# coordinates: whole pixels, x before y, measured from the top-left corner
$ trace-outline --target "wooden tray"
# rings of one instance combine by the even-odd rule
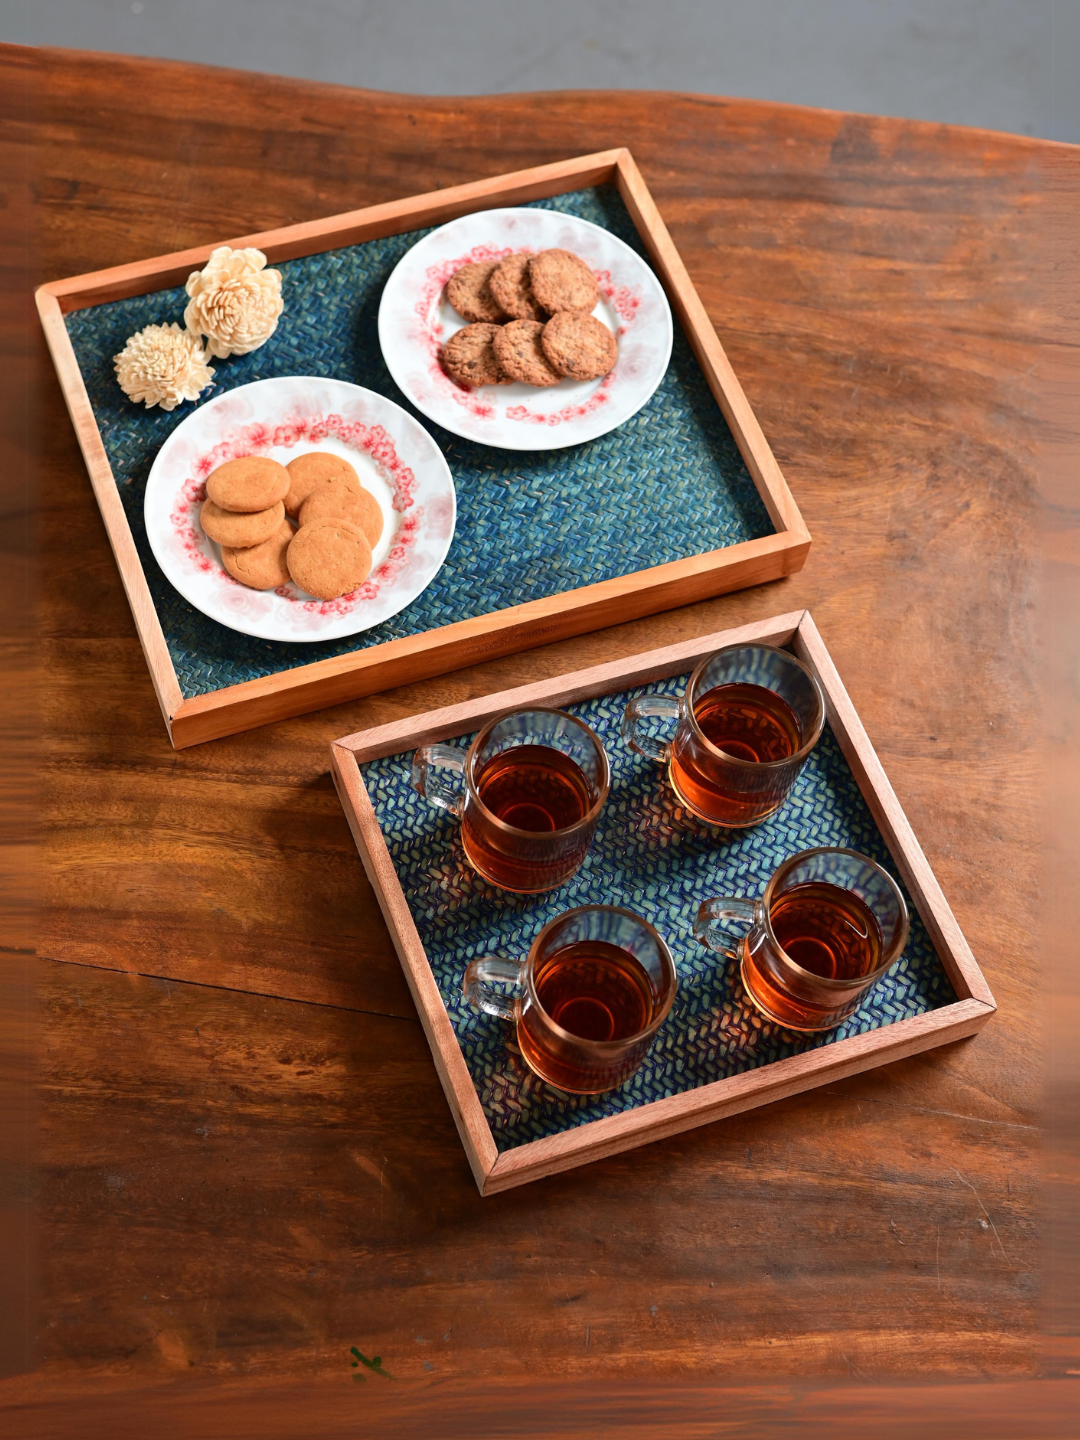
[[[357,846],[394,941],[477,1184],[485,1196],[975,1033],[994,1012],[994,1001],[842,685],[809,612],[796,612],[410,718],[341,739],[332,746],[332,773]],[[637,686],[656,684],[689,671],[701,657],[726,644],[749,641],[787,646],[813,669],[826,695],[828,726],[788,804],[763,825],[734,837],[698,825],[695,843],[707,862],[711,893],[725,893],[724,880],[738,876],[736,893],[760,893],[752,877],[757,851],[757,885],[782,856],[817,843],[838,843],[819,831],[825,806],[851,792],[849,837],[894,868],[912,903],[912,935],[903,955],[873,994],[891,982],[903,994],[897,973],[910,963],[931,977],[907,1004],[909,1019],[886,993],[869,997],[863,1011],[830,1037],[796,1037],[762,1021],[739,990],[736,1000],[751,1014],[752,1030],[732,1028],[747,1053],[724,1062],[736,1071],[710,1083],[669,1081],[663,1098],[620,1098],[618,1113],[595,1114],[572,1105],[536,1124],[541,1138],[530,1139],[519,1118],[523,1102],[544,1109],[534,1077],[531,1099],[515,1097],[517,1136],[501,1148],[481,1096],[485,1067],[471,1050],[468,1064],[457,1032],[447,1000],[461,973],[445,974],[442,992],[418,930],[418,890],[408,899],[401,879],[419,854],[422,886],[433,902],[423,919],[432,945],[456,927],[468,954],[485,952],[490,938],[481,929],[501,907],[500,923],[531,937],[548,916],[588,899],[570,884],[530,905],[493,890],[471,875],[455,878],[448,854],[457,843],[455,827],[416,797],[414,809],[401,805],[407,836],[395,866],[376,812],[387,794],[386,775],[398,765],[403,778],[412,749],[423,743],[467,736],[496,714],[530,704],[564,707],[610,696]],[[620,845],[653,814],[666,783],[655,766],[646,801],[635,815],[632,787],[613,788],[607,806],[620,805]],[[659,849],[645,893],[671,944],[671,915],[681,900],[663,889],[663,852]],[[798,790],[819,752],[833,748],[820,762],[822,779]],[[686,965],[706,963],[687,949],[676,955],[682,992]],[[674,825],[693,829],[684,811],[675,810]],[[922,961],[907,961],[913,946],[922,945]],[[513,1029],[506,1025],[503,1047],[512,1048]],[[724,874],[725,852],[739,857]],[[601,894],[613,875],[601,868]]]
[[[629,151],[617,149],[251,236],[224,241],[43,285],[36,293],[41,320],[116,558],[172,742],[179,748],[437,674],[475,662],[793,573],[803,565],[811,539],[766,441]],[[185,698],[147,580],[64,317],[72,312],[177,286],[221,243],[258,247],[278,263],[434,225],[472,211],[553,197],[613,181],[640,235],[776,532],[381,643],[364,645],[362,635],[349,653],[312,661]]]

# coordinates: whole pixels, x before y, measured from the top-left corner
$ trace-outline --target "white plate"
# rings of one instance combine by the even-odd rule
[[[379,310],[379,338],[384,359],[398,387],[423,414],[461,437],[502,448],[517,450],[555,449],[597,438],[626,421],[648,401],[666,372],[672,346],[672,321],[667,299],[657,278],[637,254],[613,234],[585,220],[549,209],[509,208],[472,213],[442,226],[413,246],[399,262],[386,283]],[[442,369],[438,358],[444,342],[465,323],[444,298],[444,285],[457,268],[470,261],[500,259],[516,251],[537,252],[550,247],[573,250],[595,270],[602,297],[594,312],[617,336],[619,356],[614,370],[600,381],[582,382],[566,379],[548,389],[515,384],[468,389],[453,382]]]
[[[275,641],[308,642],[333,639],[361,632],[397,614],[426,588],[441,567],[453,537],[456,518],[456,493],[447,463],[431,436],[397,404],[367,389],[342,381],[312,377],[283,377],[257,381],[223,393],[192,412],[166,440],[154,461],[146,487],[144,514],[150,548],[169,581],[199,611],[242,634]],[[283,463],[309,451],[329,451],[348,460],[382,507],[385,529],[374,551],[371,576],[358,590],[331,602],[313,599],[291,582],[273,591],[258,592],[235,581],[221,566],[220,547],[205,536],[198,521],[208,474],[227,460],[248,455],[268,456]]]

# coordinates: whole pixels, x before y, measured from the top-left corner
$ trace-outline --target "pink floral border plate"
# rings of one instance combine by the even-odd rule
[[[242,634],[275,641],[312,642],[357,634],[397,614],[424,590],[443,564],[456,528],[456,497],[452,476],[443,455],[427,431],[398,405],[373,391],[343,381],[313,377],[283,377],[252,382],[215,397],[188,415],[160,448],[147,483],[144,511],[149,545],[168,580],[197,610]],[[348,459],[382,507],[385,523],[368,580],[351,593],[331,602],[314,599],[292,583],[261,593],[239,584],[222,568],[219,547],[205,536],[198,521],[208,474],[221,462],[246,455],[267,455],[284,463],[311,450],[331,451]]]
[[[459,436],[501,448],[520,450],[556,449],[597,438],[626,421],[648,401],[666,372],[672,345],[672,315],[662,286],[644,261],[615,235],[583,219],[546,209],[504,208],[469,214],[442,226],[413,246],[396,266],[385,286],[379,313],[379,336],[383,357],[397,385],[422,413]],[[464,323],[442,294],[447,278],[463,263],[558,247],[575,251],[595,270],[602,297],[594,312],[617,336],[619,356],[614,370],[600,381],[580,382],[567,379],[547,389],[517,384],[469,389],[453,382],[441,367],[439,356],[444,342]]]

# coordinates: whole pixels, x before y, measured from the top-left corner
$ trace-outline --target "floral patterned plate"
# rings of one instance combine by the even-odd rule
[[[370,390],[342,381],[312,377],[280,377],[239,386],[196,408],[171,434],[157,454],[147,483],[144,511],[149,544],[168,581],[199,611],[236,631],[266,640],[300,642],[327,640],[361,632],[397,614],[425,589],[442,566],[455,531],[456,497],[452,476],[442,453],[425,429],[398,405]],[[331,602],[313,599],[291,582],[272,591],[257,592],[235,581],[221,566],[220,547],[205,536],[198,521],[208,474],[224,461],[247,455],[266,455],[283,463],[312,450],[329,451],[348,459],[381,506],[385,523],[368,580],[351,593]]]
[[[501,448],[517,450],[557,449],[597,438],[626,421],[648,401],[666,372],[672,345],[672,319],[664,289],[644,261],[613,233],[577,217],[545,209],[504,208],[469,214],[442,226],[418,242],[403,256],[386,283],[379,310],[379,340],[385,361],[399,388],[422,413],[458,436]],[[466,262],[501,258],[519,251],[534,252],[548,248],[565,248],[581,256],[595,271],[602,297],[594,312],[617,336],[619,355],[615,368],[600,381],[583,382],[566,379],[546,389],[517,384],[470,389],[453,382],[439,364],[440,348],[465,322],[446,301],[443,290],[449,275]]]

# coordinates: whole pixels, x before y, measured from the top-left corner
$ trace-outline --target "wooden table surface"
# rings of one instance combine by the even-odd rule
[[[182,752],[171,751],[86,475],[44,347],[35,341],[40,572],[41,913],[35,962],[41,1021],[37,1366],[52,1385],[145,1385],[175,1378],[349,1379],[351,1345],[404,1381],[529,1376],[731,1381],[1026,1377],[1036,1374],[1038,1052],[1033,1041],[1037,711],[1033,654],[1037,495],[1032,449],[1036,357],[1053,330],[1044,274],[1031,249],[1046,220],[1051,144],[936,125],[702,97],[611,93],[436,99],[384,95],[164,62],[7,48],[0,57],[9,153],[32,145],[38,282],[625,143],[639,163],[815,538],[804,572],[792,578]],[[805,605],[810,608],[1000,1007],[980,1036],[486,1201],[478,1197],[394,953],[327,774],[331,739],[425,709]]]

